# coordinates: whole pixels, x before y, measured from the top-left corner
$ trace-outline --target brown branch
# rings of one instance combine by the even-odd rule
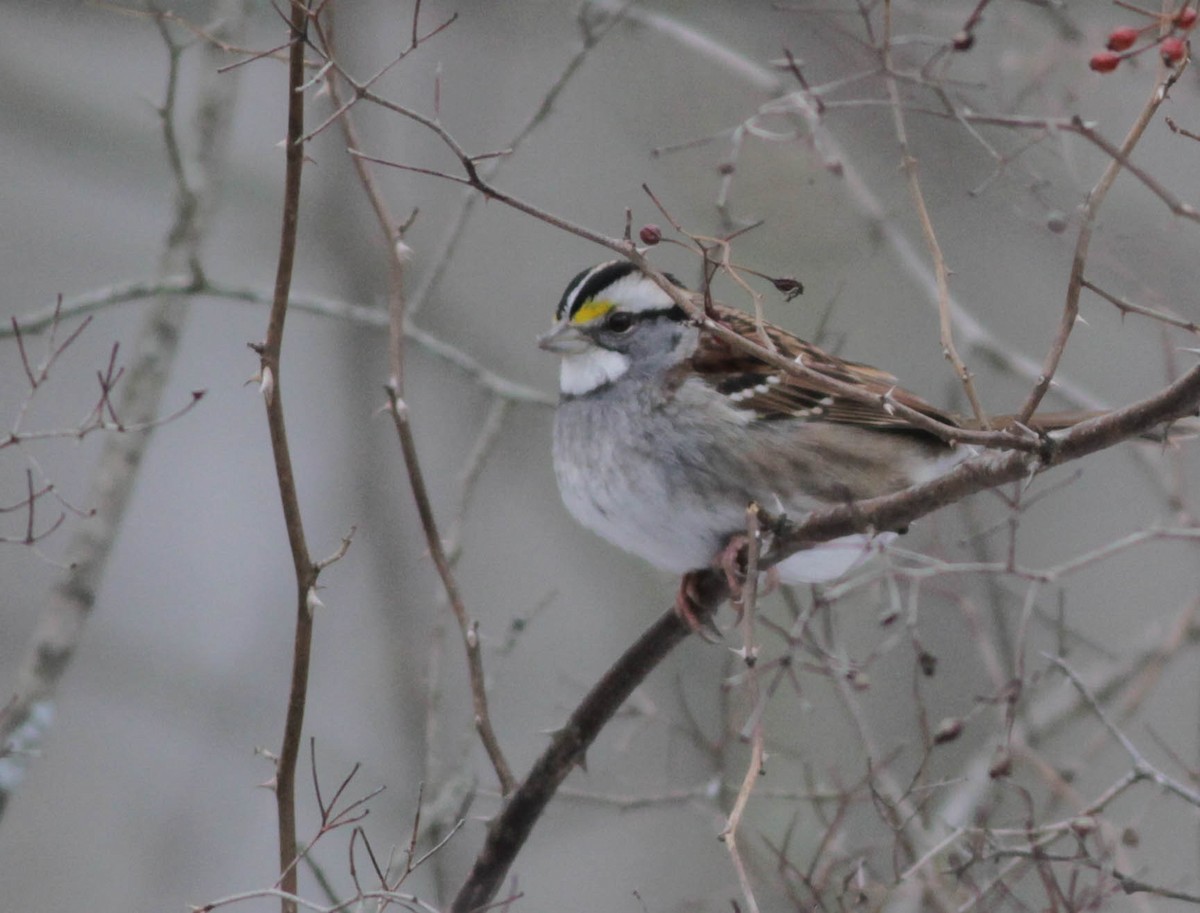
[[[1027,424],[1049,389],[1079,315],[1079,302],[1092,234],[1097,214],[1111,187],[1122,170],[1127,167],[1130,154],[1140,140],[1180,71],[1164,68],[1156,81],[1149,98],[1131,127],[1119,149],[1108,150],[1111,157],[1110,162],[1080,209],[1080,228],[1073,257],[1064,307],[1057,333],[1045,358],[1038,378],[1018,413],[1018,421]]]
[[[644,633],[601,678],[570,716],[493,821],[470,873],[450,907],[451,913],[470,913],[486,906],[494,897],[521,848],[548,803],[572,769],[584,759],[587,749],[630,694],[671,650],[686,638],[690,631],[673,610],[668,610]],[[704,595],[703,604],[714,608],[724,596],[723,576],[710,575],[700,583],[710,588]]]
[[[276,761],[275,788],[278,820],[281,903],[283,913],[295,913],[298,882],[295,862],[298,857],[295,802],[296,770],[301,744],[310,661],[318,571],[307,546],[285,424],[280,377],[281,350],[296,249],[300,209],[300,191],[305,149],[299,141],[304,129],[304,97],[301,87],[304,81],[306,36],[310,14],[308,0],[291,0],[288,82],[288,117],[282,222],[273,300],[264,343],[259,351],[261,362],[261,382],[276,473],[297,586],[292,673],[281,748]]]
[[[1171,384],[1149,398],[1089,420],[1045,440],[1039,452],[986,453],[970,459],[935,480],[889,495],[814,511],[798,524],[784,521],[770,553],[760,560],[765,568],[798,550],[854,533],[903,528],[913,520],[974,493],[1028,477],[1149,432],[1159,424],[1195,414],[1200,407],[1200,366],[1195,367]]]
[[[975,387],[972,374],[961,357],[955,344],[950,299],[947,264],[927,207],[918,172],[918,162],[912,155],[897,81],[895,77],[892,62],[891,5],[885,4],[885,25],[881,52],[885,83],[889,97],[894,129],[900,150],[903,169],[911,198],[932,263],[936,285],[936,294],[940,339],[944,356],[952,365],[970,404],[975,418],[983,429],[990,430],[990,425]]]
[[[418,461],[406,404],[400,399],[394,384],[387,387],[389,407],[402,448],[411,486],[431,554],[460,628],[467,654],[476,727],[500,782],[502,793],[508,796],[517,784],[501,749],[490,719],[477,623],[469,618],[443,547]]]
[[[1146,317],[1168,325],[1183,329],[1195,334],[1200,334],[1200,324],[1168,313],[1139,305],[1111,293],[1084,278],[1081,282],[1081,286],[1093,292],[1113,305],[1124,316],[1131,313]]]
[[[389,252],[389,294],[388,401],[429,550],[460,629],[467,658],[476,729],[496,773],[503,796],[515,788],[515,779],[505,758],[491,720],[477,623],[469,617],[438,529],[424,481],[406,405],[403,400],[406,327],[406,299],[403,292],[405,269],[410,252],[402,239],[404,228],[396,222],[365,158],[352,156],[351,160],[360,183],[374,211]],[[335,75],[328,83],[337,118],[349,148],[357,147],[361,143],[351,113],[351,105],[341,100],[337,81],[344,78],[354,90],[356,100],[378,76],[361,86],[354,83],[333,62],[332,28],[317,23],[317,32]],[[392,62],[397,62],[423,42],[453,22],[453,17],[424,37],[419,36],[417,22],[421,6],[418,2],[413,13],[412,44]]]

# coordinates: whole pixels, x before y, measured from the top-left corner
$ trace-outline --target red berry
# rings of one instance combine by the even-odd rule
[[[639,237],[642,243],[648,246],[653,246],[659,243],[662,238],[662,232],[658,225],[648,224],[640,228]]]
[[[1186,30],[1192,28],[1195,24],[1197,20],[1197,10],[1193,8],[1183,8],[1174,16],[1174,24],[1178,27]]]
[[[1164,63],[1169,66],[1173,66],[1177,64],[1185,57],[1187,50],[1186,45],[1183,39],[1173,36],[1169,36],[1161,41],[1160,46],[1160,52]]]
[[[1121,57],[1117,54],[1109,51],[1095,53],[1090,60],[1089,65],[1092,70],[1101,73],[1107,73],[1115,70],[1121,61]]]
[[[1136,29],[1131,27],[1122,27],[1116,29],[1110,33],[1106,46],[1110,51],[1118,52],[1127,50],[1134,45],[1138,38],[1140,32]]]

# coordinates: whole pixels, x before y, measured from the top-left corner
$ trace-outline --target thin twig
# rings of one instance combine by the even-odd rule
[[[477,622],[469,618],[443,547],[418,461],[406,404],[398,398],[396,388],[390,384],[387,389],[389,407],[405,459],[410,483],[432,558],[441,579],[460,629],[466,651],[475,715],[475,725],[500,782],[502,793],[507,796],[514,789],[516,781],[504,756],[490,718]]]
[[[389,251],[389,347],[387,396],[428,546],[463,637],[475,714],[475,725],[500,783],[502,794],[512,792],[515,782],[496,735],[490,717],[477,623],[469,618],[438,530],[425,486],[406,405],[403,400],[406,299],[404,293],[404,278],[410,251],[402,241],[403,230],[394,219],[371,170],[363,158],[351,157],[358,177],[375,213]],[[332,117],[338,120],[349,147],[359,146],[358,132],[350,115],[350,105],[340,102],[337,77],[328,81],[336,110]],[[319,24],[316,30],[333,71],[352,85],[356,98],[362,98],[364,90],[388,68],[362,85],[351,82],[334,62],[331,36]],[[426,39],[418,36],[417,21],[420,7],[418,3],[413,12],[413,43],[392,62],[397,62]],[[425,37],[431,37],[452,22],[452,18]]]
[[[1165,324],[1186,330],[1195,334],[1200,334],[1200,326],[1197,322],[1184,319],[1168,313],[1139,305],[1117,296],[1103,289],[1085,278],[1080,281],[1082,287],[1094,292],[1118,309],[1122,316],[1131,313],[1147,317]]]
[[[942,349],[946,359],[950,361],[966,394],[976,420],[983,429],[990,430],[990,425],[975,387],[972,375],[959,354],[955,343],[946,262],[926,204],[918,173],[918,163],[911,153],[902,105],[892,63],[891,4],[885,2],[884,29],[881,51],[885,83],[891,105],[892,119],[901,155],[903,169],[910,194],[932,262],[937,294],[936,298]]]
[[[1104,726],[1123,748],[1132,761],[1135,774],[1140,778],[1149,779],[1167,791],[1172,793],[1200,809],[1200,793],[1188,787],[1162,772],[1149,762],[1128,737],[1111,720],[1076,671],[1058,656],[1043,653],[1044,658],[1061,670],[1070,680]]]
[[[738,843],[738,833],[747,804],[765,765],[765,730],[763,724],[763,699],[759,682],[758,647],[754,639],[754,618],[756,611],[760,536],[759,507],[752,503],[747,510],[745,579],[738,600],[742,621],[743,643],[739,654],[747,669],[746,682],[746,693],[751,715],[750,739],[751,753],[741,784],[721,835],[726,844],[750,913],[758,913],[759,909],[747,867]]]
[[[1037,380],[1018,412],[1018,421],[1027,424],[1049,389],[1079,315],[1079,300],[1088,259],[1088,253],[1097,215],[1111,187],[1122,170],[1127,167],[1130,154],[1141,138],[1167,95],[1167,90],[1177,77],[1179,72],[1163,67],[1149,97],[1119,148],[1110,152],[1110,160],[1099,180],[1089,193],[1079,213],[1080,227],[1074,252],[1064,307],[1058,330],[1044,361]]]

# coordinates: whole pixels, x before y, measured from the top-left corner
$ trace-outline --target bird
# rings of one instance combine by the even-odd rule
[[[665,277],[717,323],[776,352],[819,375],[873,394],[873,400],[852,399],[819,381],[791,374],[703,328],[651,276],[629,260],[612,260],[581,271],[570,281],[557,304],[554,326],[537,340],[541,348],[560,356],[560,394],[554,417],[553,464],[562,502],[577,521],[612,544],[682,578],[675,611],[694,630],[710,623],[695,598],[696,574],[711,567],[730,566],[730,550],[744,541],[747,508],[751,503],[794,519],[818,507],[886,495],[940,476],[974,452],[972,446],[949,442],[903,416],[889,404],[897,403],[948,426],[970,428],[971,423],[898,386],[894,376],[877,368],[840,358],[776,326],[687,289],[670,273]],[[825,583],[844,576],[873,554],[872,541],[894,539],[895,531],[845,536],[792,555],[775,566],[780,583]],[[1068,426],[1085,416],[1059,414],[1034,428],[1042,432]]]

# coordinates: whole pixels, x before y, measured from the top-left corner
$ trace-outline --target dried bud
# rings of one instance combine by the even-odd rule
[[[952,40],[952,46],[955,51],[963,52],[971,49],[975,42],[975,37],[973,33],[963,30],[955,35]]]
[[[927,677],[931,677],[935,674],[938,661],[936,656],[926,650],[922,649],[918,655],[918,663],[923,675]]]
[[[1097,820],[1093,816],[1087,815],[1074,818],[1069,824],[1073,832],[1079,836],[1084,837],[1096,830],[1098,826]]]
[[[1012,758],[1009,752],[1002,745],[997,751],[995,756],[989,768],[989,777],[993,779],[998,779],[1006,777],[1011,773],[1012,767]]]
[[[1140,845],[1140,836],[1137,830],[1132,827],[1127,827],[1122,830],[1121,837],[1121,843],[1127,847],[1136,847]]]
[[[1163,62],[1168,66],[1174,66],[1185,58],[1187,51],[1186,44],[1183,39],[1174,36],[1170,36],[1163,39],[1160,45],[1160,52]]]
[[[653,246],[658,244],[662,239],[662,230],[658,225],[652,224],[647,224],[640,229],[639,234],[639,238],[642,243],[647,246]]]
[[[786,300],[790,301],[799,295],[803,293],[803,285],[796,279],[792,277],[780,277],[771,280],[776,290],[784,294]]]
[[[1046,225],[1047,229],[1056,234],[1064,232],[1069,224],[1069,220],[1067,216],[1064,212],[1058,210],[1054,210],[1046,215]]]
[[[727,162],[719,165],[717,170],[720,175],[725,176],[733,174],[735,171],[735,165],[731,162]]]
[[[1108,73],[1114,71],[1121,62],[1121,58],[1118,54],[1108,51],[1104,51],[1094,54],[1089,62],[1089,67],[1094,71],[1100,73]]]
[[[1107,49],[1111,51],[1118,52],[1127,50],[1134,45],[1139,36],[1139,31],[1131,27],[1122,27],[1114,30],[1110,33],[1106,45]]]
[[[963,730],[965,724],[961,718],[953,717],[947,717],[940,721],[933,733],[933,741],[935,745],[940,745],[953,741],[959,737]]]

